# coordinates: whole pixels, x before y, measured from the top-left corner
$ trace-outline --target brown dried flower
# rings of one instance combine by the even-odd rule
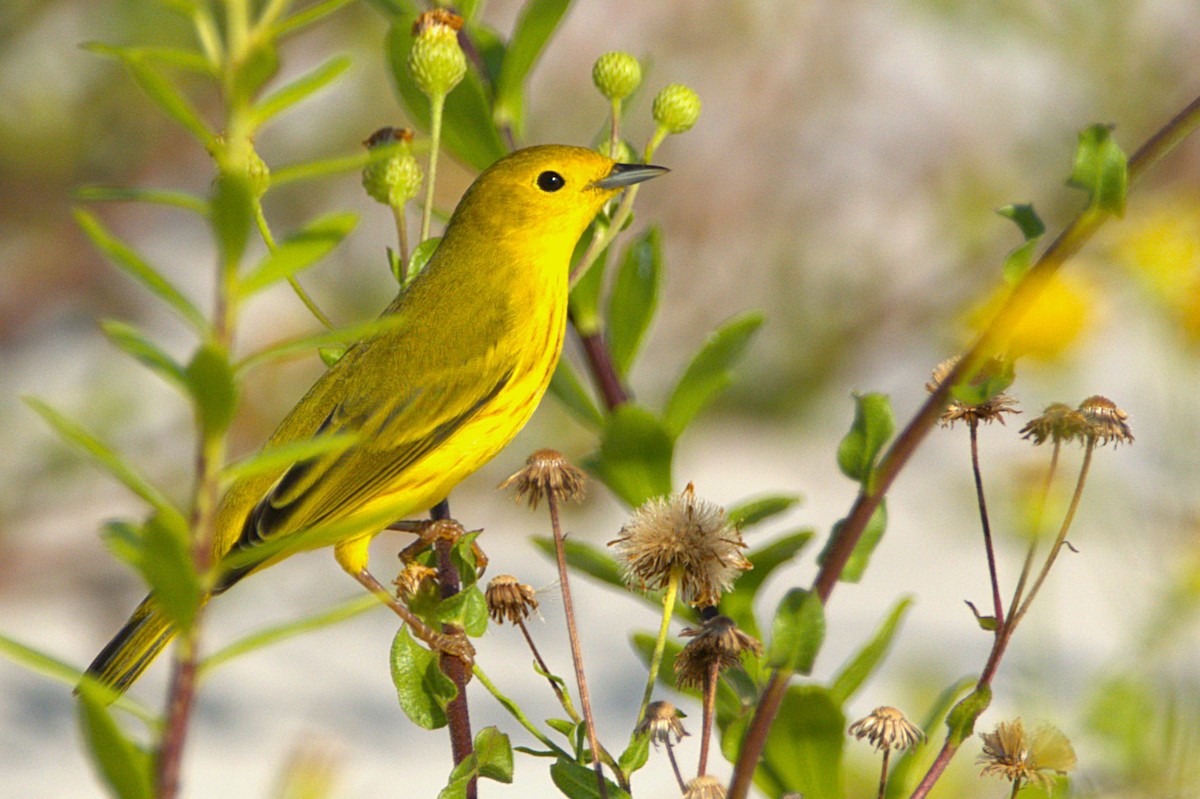
[[[724,786],[714,777],[710,775],[701,775],[688,782],[686,791],[683,795],[683,799],[725,799],[727,794]]]
[[[538,609],[538,603],[534,590],[530,585],[522,584],[512,575],[502,574],[491,579],[486,588],[485,597],[489,615],[494,621],[501,625],[506,618],[512,625],[517,625]]]
[[[536,509],[541,498],[553,492],[560,500],[581,502],[585,494],[585,476],[580,470],[570,464],[560,452],[550,449],[541,449],[530,455],[524,467],[501,483],[498,488],[503,489],[515,486],[517,502],[527,499],[530,508]]]
[[[1077,758],[1069,740],[1059,729],[1049,725],[1040,726],[1031,736],[1027,736],[1021,718],[1009,722],[1000,722],[992,733],[981,733],[983,749],[976,762],[983,765],[980,776],[999,776],[1012,782],[1030,783],[1048,789],[1053,786],[1054,780],[1050,773],[1065,774],[1075,769]]]
[[[700,627],[685,629],[682,634],[693,638],[676,657],[674,664],[677,687],[703,689],[714,663],[718,672],[741,666],[741,652],[750,651],[757,655],[762,654],[762,646],[757,640],[738,629],[730,618],[723,616],[717,616],[702,623]]]
[[[649,735],[651,741],[657,749],[660,743],[670,746],[679,743],[681,739],[689,734],[683,727],[681,720],[682,716],[674,705],[666,701],[654,701],[647,706],[644,717],[637,727],[638,734]]]
[[[1046,407],[1041,415],[1033,419],[1019,431],[1024,439],[1031,439],[1035,445],[1040,445],[1049,439],[1055,443],[1063,443],[1075,440],[1080,441],[1087,439],[1091,428],[1085,416],[1079,411],[1071,408],[1063,403],[1052,403]]]
[[[1079,407],[1079,411],[1088,423],[1091,436],[1102,446],[1112,440],[1116,446],[1123,442],[1131,444],[1134,440],[1127,422],[1128,415],[1108,399],[1098,394],[1084,400]]]
[[[1022,412],[1015,408],[1016,400],[1002,391],[985,401],[978,404],[965,403],[957,399],[950,399],[940,418],[940,422],[943,427],[952,427],[956,421],[964,421],[972,425],[996,421],[1005,424],[1004,413],[1016,414]],[[935,392],[949,375],[961,358],[958,355],[939,363],[931,373],[931,382],[925,383],[926,390],[931,393]],[[972,385],[977,385],[1003,368],[1003,363],[997,359],[993,359],[983,366],[972,380]]]
[[[412,35],[417,36],[428,28],[435,26],[445,26],[457,32],[463,27],[464,18],[445,8],[434,8],[419,15],[414,22],[412,29]]]
[[[686,602],[699,607],[715,605],[740,572],[753,567],[740,551],[746,546],[739,531],[729,523],[722,508],[695,496],[693,484],[689,484],[683,492],[649,500],[640,507],[622,529],[619,537],[608,544],[614,546],[627,584],[644,589],[657,590],[666,586],[674,573],[680,581],[681,594]]]
[[[900,710],[889,706],[879,706],[865,717],[853,723],[847,732],[860,740],[865,739],[879,750],[892,749],[896,750],[910,748],[925,739],[924,733],[907,719]]]

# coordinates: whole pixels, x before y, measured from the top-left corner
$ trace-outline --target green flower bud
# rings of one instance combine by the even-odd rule
[[[362,181],[364,188],[371,197],[377,201],[395,208],[400,208],[419,193],[423,178],[422,170],[408,147],[414,135],[410,130],[385,127],[373,134],[364,143],[369,149],[399,142],[394,151],[389,157],[369,163],[363,170]]]
[[[637,163],[640,159],[628,142],[622,139],[618,143],[617,153],[613,155],[607,142],[597,147],[597,151],[607,157],[611,157],[616,161],[622,163]]]
[[[642,77],[640,63],[631,55],[617,50],[605,54],[598,58],[593,66],[592,77],[595,85],[603,95],[611,100],[621,100],[629,96],[639,85]]]
[[[692,128],[698,119],[701,109],[701,102],[697,94],[690,88],[682,84],[670,84],[662,89],[654,99],[652,110],[653,118],[660,127],[672,134],[682,133]]]
[[[255,150],[251,147],[248,154],[247,173],[250,188],[255,198],[261,198],[270,186],[270,169]]]
[[[457,31],[462,27],[462,18],[442,9],[436,9],[420,15],[414,25],[413,32],[415,38],[408,57],[408,67],[418,87],[428,97],[445,97],[463,78],[466,71],[466,60],[457,38]]]

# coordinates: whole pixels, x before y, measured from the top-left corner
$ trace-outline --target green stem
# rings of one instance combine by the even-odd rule
[[[445,95],[444,93],[430,97],[431,111],[431,130],[429,162],[424,206],[422,211],[421,232],[420,241],[424,241],[429,238],[430,225],[432,217],[437,164],[438,160]]]
[[[620,120],[622,105],[621,99],[613,99],[611,102],[611,123],[609,147],[609,157],[613,159],[617,159],[620,151]]]
[[[1000,591],[989,516],[987,510],[979,460],[978,437],[978,421],[973,419],[968,421],[972,465],[985,546],[985,551],[991,585],[993,601],[993,611],[996,623],[996,634],[998,635],[1004,621],[1004,612]]]
[[[647,683],[635,723],[635,727],[642,721],[653,694],[665,649],[665,645],[675,605],[681,578],[681,572],[675,568],[670,574],[667,587],[663,599],[663,609],[659,632],[655,644],[650,663]]]
[[[294,292],[304,305],[322,325],[328,329],[332,329],[333,325],[331,321],[320,309],[315,302],[299,283],[295,275],[288,275],[287,280]],[[269,251],[273,252],[278,248],[269,229],[261,203],[257,199],[254,203],[255,224],[260,234]]]
[[[477,662],[473,666],[473,674],[485,688],[509,713],[524,728],[537,740],[558,756],[566,760],[572,760],[571,755],[559,747],[534,725],[515,702],[501,692],[498,688],[482,670]]]
[[[402,289],[408,281],[409,246],[405,205],[391,207],[396,228],[399,249],[400,285]]]

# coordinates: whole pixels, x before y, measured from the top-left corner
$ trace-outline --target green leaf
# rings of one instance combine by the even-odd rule
[[[217,239],[222,264],[226,270],[232,270],[240,260],[244,252],[254,214],[254,193],[245,174],[235,174],[223,171],[216,179],[211,202],[211,214],[210,221]]]
[[[882,500],[870,518],[839,577],[840,581],[854,583],[861,579],[869,563],[870,557],[885,532],[887,520],[886,500]],[[845,521],[844,519],[835,524],[824,549],[818,557],[818,563],[823,564],[834,540],[841,534]]]
[[[1094,124],[1080,132],[1071,176],[1067,184],[1089,192],[1089,207],[1121,217],[1124,211],[1128,179],[1126,156],[1112,136],[1113,125]]]
[[[198,348],[187,368],[185,374],[190,393],[195,402],[199,421],[205,436],[218,436],[228,429],[236,410],[238,391],[234,376],[234,371],[223,350],[215,344],[207,343]]]
[[[990,686],[978,686],[947,714],[946,723],[949,730],[948,741],[957,747],[973,735],[975,722],[990,705],[992,694]]]
[[[281,40],[317,22],[345,6],[355,2],[355,0],[323,0],[305,8],[277,22],[272,28],[272,39]]]
[[[889,778],[886,799],[899,799],[910,794],[920,776],[928,766],[930,758],[926,756],[926,752],[933,744],[933,740],[927,735],[924,739],[904,752],[900,758],[894,761],[894,767]],[[975,677],[964,677],[941,692],[926,716],[920,728],[924,731],[929,731],[940,725],[959,697],[971,689],[976,683]]]
[[[273,361],[295,356],[299,354],[309,355],[323,347],[340,347],[344,349],[357,342],[396,330],[409,323],[404,317],[392,314],[386,314],[369,320],[351,325],[279,342],[248,356],[236,365],[236,371],[239,376],[254,367]]]
[[[75,208],[74,215],[77,222],[96,248],[109,260],[165,302],[197,331],[205,331],[207,324],[205,318],[193,304],[174,286],[127,245],[112,235],[92,213]]]
[[[645,766],[649,758],[650,735],[644,734],[639,734],[635,732],[629,743],[618,759],[618,765],[625,774],[630,775]]]
[[[144,526],[142,536],[142,556],[139,569],[156,596],[159,608],[181,631],[189,630],[196,617],[203,593],[199,577],[195,570],[187,528],[167,521],[157,514],[151,517]]]
[[[657,227],[650,229],[631,243],[626,249],[616,276],[609,302],[607,332],[610,353],[617,372],[623,377],[628,374],[656,308],[662,269],[661,233]]]
[[[512,747],[509,737],[494,726],[488,726],[479,731],[474,740],[474,749],[478,762],[478,776],[506,784],[510,784],[513,779],[513,764]]]
[[[592,768],[559,758],[550,768],[551,778],[557,788],[569,799],[597,799],[601,796],[596,773]],[[631,799],[629,794],[605,778],[608,799]]]
[[[257,127],[281,112],[305,99],[334,81],[351,66],[351,59],[345,56],[335,56],[286,85],[273,92],[254,106],[251,112],[252,124]]]
[[[983,404],[1011,386],[1015,379],[1015,362],[1009,359],[992,358],[979,365],[962,379],[951,387],[950,394],[952,398],[962,403],[972,405]]]
[[[1003,269],[1003,277],[1008,285],[1013,285],[1021,279],[1031,266],[1039,243],[1045,232],[1045,225],[1030,204],[1010,204],[997,210],[998,214],[1013,221],[1021,231],[1025,242],[1007,254]]]
[[[772,634],[768,653],[768,664],[773,668],[795,673],[810,674],[824,637],[825,625],[823,606],[818,595],[805,590],[796,588],[790,590],[779,603],[772,623]]]
[[[391,651],[391,673],[401,708],[414,723],[425,729],[439,729],[447,724],[445,709],[458,693],[452,680],[440,671],[438,654],[422,647],[410,636],[406,627],[401,626],[395,636]]]
[[[792,686],[786,693],[766,744],[755,780],[758,785],[763,777],[781,787],[783,792],[796,792],[808,799],[844,799],[841,763],[845,739],[846,719],[827,689],[819,686]]]
[[[487,603],[483,594],[475,585],[439,602],[436,614],[437,619],[442,622],[458,624],[462,626],[467,635],[477,637],[486,632],[488,621]]]
[[[494,119],[498,125],[510,125],[519,139],[524,133],[524,105],[523,92],[524,82],[570,5],[570,0],[528,0],[522,8],[507,48],[495,90]]]
[[[24,401],[33,410],[53,429],[64,442],[81,451],[130,490],[166,517],[173,518],[183,524],[183,516],[158,489],[152,486],[149,481],[110,448],[81,426],[35,398],[25,397]]]
[[[96,53],[115,57],[121,60],[140,89],[169,117],[178,123],[209,150],[214,143],[215,137],[190,101],[136,50],[92,44],[86,48]]]
[[[121,799],[151,799],[153,795],[151,776],[151,758],[122,732],[113,718],[102,696],[85,685],[81,687],[79,709],[80,726],[92,760],[114,797]]]
[[[584,462],[615,494],[632,507],[639,506],[649,498],[669,494],[672,488],[671,467],[673,452],[673,439],[661,423],[647,410],[632,403],[626,403],[613,410],[606,420],[601,436],[601,448]]]
[[[862,686],[884,659],[901,622],[914,601],[910,598],[903,598],[893,609],[872,637],[841,669],[833,679],[829,687],[830,693],[839,706],[844,705]]]
[[[1014,222],[1018,227],[1025,241],[1037,239],[1044,235],[1046,229],[1044,223],[1031,204],[1010,204],[997,209],[998,214]]]
[[[710,334],[704,346],[694,358],[677,384],[666,406],[663,423],[671,438],[677,438],[701,409],[733,381],[732,367],[747,347],[752,336],[765,321],[760,313],[752,312],[735,318]]]
[[[345,451],[362,439],[360,433],[321,434],[312,438],[291,441],[281,444],[269,444],[266,448],[226,466],[221,471],[221,479],[227,483],[250,477],[281,472],[299,462],[312,460],[320,456],[337,454]]]
[[[548,719],[546,722],[549,727],[562,735],[570,741],[574,739],[577,731],[578,725],[574,722],[563,719]]]
[[[233,74],[232,87],[229,91],[229,103],[235,107],[250,106],[254,97],[258,95],[266,83],[277,74],[279,67],[279,59],[276,43],[264,37],[258,37],[245,47],[237,68]]]
[[[239,289],[241,296],[249,296],[277,282],[293,276],[312,265],[323,257],[343,240],[356,225],[357,217],[352,214],[341,213],[328,215],[313,221],[281,243],[274,251],[269,253],[240,283]]]
[[[207,200],[186,192],[172,190],[131,187],[93,186],[81,186],[73,192],[72,197],[76,200],[84,202],[137,202],[162,205],[187,210],[204,217],[210,212]]]
[[[463,81],[447,95],[443,115],[442,143],[445,148],[458,159],[477,170],[483,170],[508,152],[493,121],[488,93],[474,69],[468,69]],[[392,78],[402,104],[415,125],[426,132],[430,129],[430,104],[413,80],[406,63],[413,39],[411,29],[414,18],[408,17],[392,24],[386,44]]]
[[[423,241],[415,247],[409,258],[407,274],[407,282],[410,283],[426,266],[436,251],[441,241],[441,237],[432,237]]]
[[[339,623],[368,611],[384,607],[376,596],[360,593],[329,608],[299,619],[259,629],[239,639],[206,657],[199,666],[202,675],[236,658],[285,640]]]
[[[754,525],[789,509],[801,501],[801,495],[795,494],[775,494],[743,502],[727,510],[727,517],[730,523],[741,529]]]
[[[574,537],[569,537],[564,540],[564,550],[568,564],[572,569],[583,573],[614,587],[624,588],[625,584],[615,560],[603,549]],[[533,543],[552,559],[557,556],[553,538],[542,536],[533,537]]]
[[[759,548],[745,553],[753,568],[740,576],[734,585],[734,590],[723,595],[720,601],[721,613],[730,617],[744,630],[754,636],[759,637],[759,628],[754,612],[754,603],[760,587],[777,568],[791,560],[807,545],[814,535],[811,529],[788,534]]]
[[[157,346],[141,331],[133,326],[119,320],[103,320],[100,324],[101,329],[113,344],[169,383],[177,388],[187,391],[187,382],[184,368]]]
[[[894,432],[895,422],[888,397],[878,393],[855,395],[855,417],[850,430],[840,443],[837,454],[839,468],[848,477],[861,483],[868,488],[873,476],[875,465],[881,451]]]
[[[598,430],[604,424],[604,418],[572,367],[566,358],[560,358],[551,379],[549,390],[562,404],[569,411],[581,422],[590,428]]]

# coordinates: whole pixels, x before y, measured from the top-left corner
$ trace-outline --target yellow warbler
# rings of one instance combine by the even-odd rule
[[[569,261],[578,239],[604,203],[624,188],[666,172],[662,167],[619,163],[585,148],[539,145],[512,153],[485,170],[462,197],[429,264],[384,312],[397,322],[354,345],[300,400],[268,441],[268,448],[324,435],[351,434],[349,448],[241,479],[228,489],[217,512],[212,554],[216,578],[209,596],[221,593],[241,578],[298,551],[333,544],[338,563],[377,595],[385,591],[367,570],[368,542],[391,521],[428,509],[506,446],[530,417],[546,389],[561,352],[567,312]],[[151,593],[89,667],[88,676],[121,692],[132,683],[173,636],[174,630]],[[439,638],[410,615],[406,617],[416,633],[432,644]]]

